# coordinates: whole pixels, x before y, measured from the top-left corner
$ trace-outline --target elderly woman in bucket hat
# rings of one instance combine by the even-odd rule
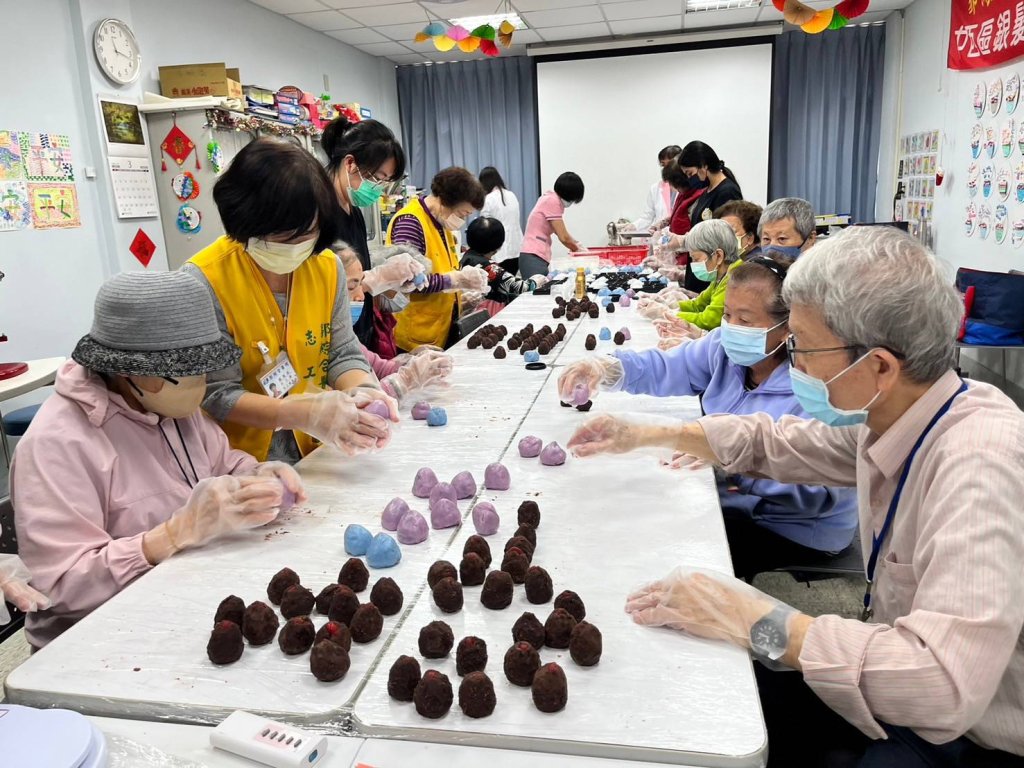
[[[54,394],[43,405],[18,447],[10,477],[21,557],[32,575],[31,585],[49,597],[52,605],[26,617],[26,635],[32,646],[39,649],[155,565],[182,550],[198,546],[231,531],[259,526],[274,520],[287,497],[305,498],[295,470],[281,463],[258,464],[252,456],[230,447],[223,431],[200,411],[208,374],[236,363],[241,351],[220,335],[210,294],[196,279],[180,273],[121,273],[101,287],[96,300],[93,325],[58,374]]]

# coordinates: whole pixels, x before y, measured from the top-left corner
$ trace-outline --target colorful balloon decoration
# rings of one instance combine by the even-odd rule
[[[511,47],[515,26],[506,19],[496,28],[490,24],[483,24],[470,31],[459,25],[447,25],[439,20],[431,22],[420,32],[414,36],[415,43],[422,43],[432,40],[436,49],[443,52],[450,51],[457,46],[461,52],[470,53],[478,51],[489,57],[496,57],[500,55],[499,45],[505,48]]]
[[[799,0],[772,0],[774,7],[782,13],[785,20],[791,24],[798,26],[805,32],[809,34],[818,34],[827,30],[836,30],[845,27],[850,20],[860,16],[867,11],[870,0],[843,0],[833,8],[817,11]]]

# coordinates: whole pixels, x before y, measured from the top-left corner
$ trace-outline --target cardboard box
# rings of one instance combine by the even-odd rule
[[[159,67],[159,73],[162,96],[173,98],[189,98],[203,96],[214,96],[241,99],[243,96],[239,70],[234,68],[227,68],[224,63],[208,63]]]

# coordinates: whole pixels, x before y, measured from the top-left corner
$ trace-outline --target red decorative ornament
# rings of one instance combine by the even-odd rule
[[[155,252],[156,246],[150,237],[140,228],[132,242],[129,249],[132,254],[144,267],[148,267]]]
[[[867,11],[869,4],[869,0],[843,0],[835,7],[835,11],[848,19],[852,19],[861,15]]]
[[[772,0],[773,5],[778,11],[782,12],[784,9],[785,0]]]
[[[175,120],[174,125],[161,144],[161,153],[162,159],[161,170],[167,172],[166,162],[164,158],[165,152],[180,168],[191,153],[196,152],[196,168],[201,169],[198,153],[194,143],[177,125]]]

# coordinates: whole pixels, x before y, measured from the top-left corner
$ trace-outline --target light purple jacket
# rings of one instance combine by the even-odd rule
[[[43,646],[151,568],[141,549],[143,534],[164,521],[183,506],[192,491],[178,465],[191,475],[190,458],[199,479],[252,472],[258,462],[250,455],[231,448],[223,431],[200,411],[177,422],[184,440],[184,447],[172,420],[132,410],[121,396],[108,390],[101,378],[71,360],[57,373],[56,394],[46,400],[18,445],[10,476],[20,554],[32,575],[31,585],[51,598],[51,609],[26,616],[26,636],[35,649]]]

